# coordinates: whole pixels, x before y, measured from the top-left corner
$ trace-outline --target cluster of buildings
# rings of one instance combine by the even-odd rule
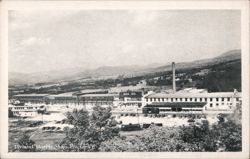
[[[84,90],[76,92],[71,92],[60,94],[55,95],[45,94],[21,94],[13,96],[13,100],[19,102],[19,105],[12,102],[10,109],[14,112],[21,112],[22,116],[31,116],[33,109],[29,108],[25,109],[25,105],[21,106],[20,107],[20,103],[29,104],[27,105],[39,108],[38,106],[44,106],[47,108],[59,108],[62,106],[69,108],[84,108],[90,110],[94,105],[105,106],[103,107],[109,106],[113,107],[113,110],[121,110],[121,111],[132,108],[138,112],[146,114],[162,114],[193,113],[229,113],[233,111],[237,104],[241,104],[241,92],[233,91],[235,92],[223,92],[209,93],[203,89],[198,89],[190,88],[176,91],[175,80],[175,67],[174,62],[172,66],[173,70],[173,90],[166,92],[156,93],[148,89],[144,89],[142,86],[138,89],[134,89],[134,87],[120,87],[112,88],[108,90],[104,89],[100,89]],[[23,107],[23,109],[19,108]]]
[[[79,92],[72,92],[55,95],[45,94],[23,94],[15,95],[14,94],[13,99],[20,102],[21,103],[27,103],[35,105],[40,104],[50,105],[52,106],[63,105],[71,107],[81,108],[87,106],[92,106],[96,105],[105,106],[110,106],[114,107],[121,106],[127,107],[125,106],[136,106],[141,107],[142,103],[143,91],[139,90],[133,90],[123,91],[119,93],[111,93],[106,90],[102,90],[98,89],[99,90],[92,89],[94,90],[86,90]]]

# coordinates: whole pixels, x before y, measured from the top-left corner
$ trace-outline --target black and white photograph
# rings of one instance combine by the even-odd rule
[[[243,141],[243,130],[248,130],[249,121],[243,119],[249,119],[249,106],[248,99],[243,97],[249,93],[248,76],[248,49],[243,48],[242,13],[242,9],[156,9],[139,9],[133,7],[129,8],[67,9],[10,9],[6,12],[8,24],[6,29],[8,38],[7,53],[7,83],[6,100],[8,100],[5,111],[8,115],[6,130],[7,150],[10,154],[46,152],[51,153],[70,152],[75,154],[83,152],[88,153],[113,153],[117,152],[130,153],[159,152],[210,152],[219,154],[227,152],[242,153],[246,142]],[[249,153],[244,156],[249,158]]]

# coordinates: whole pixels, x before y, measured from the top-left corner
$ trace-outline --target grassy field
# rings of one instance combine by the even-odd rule
[[[15,149],[15,145],[18,145],[18,140],[20,137],[24,132],[29,135],[30,135],[38,129],[39,128],[27,128],[28,125],[34,123],[34,121],[26,121],[22,119],[9,119],[9,142],[8,149],[9,147],[9,152],[13,152],[18,151]]]
[[[37,149],[37,151],[46,151],[46,152],[61,151],[58,148],[59,145],[62,140],[65,136],[65,133],[63,132],[41,132],[37,133],[30,138],[34,141],[35,141]]]
[[[33,141],[35,141],[37,149],[37,151],[50,151],[54,151],[55,145],[56,145],[65,137],[65,133],[63,132],[42,132],[39,128],[40,125],[36,127],[29,127],[30,124],[37,122],[38,121],[31,121],[20,119],[10,119],[9,122],[9,142],[8,149],[9,147],[9,152],[16,152],[20,151],[15,147],[18,145],[18,141],[22,135],[23,133],[28,134]],[[43,123],[46,124],[46,122]]]

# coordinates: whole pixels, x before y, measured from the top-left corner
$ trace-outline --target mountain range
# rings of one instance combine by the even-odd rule
[[[64,69],[62,70],[56,70],[45,72],[31,73],[27,74],[23,73],[9,72],[9,84],[12,85],[35,84],[36,83],[57,82],[66,81],[70,81],[86,79],[95,79],[116,78],[121,75],[124,77],[139,76],[157,72],[170,71],[172,68],[171,63],[160,64],[158,63],[148,65],[144,66],[131,65],[127,66],[106,66],[100,67],[96,69],[89,69],[87,70],[81,67]],[[200,60],[189,62],[176,63],[176,69],[189,69],[198,68],[215,65],[224,62],[241,59],[241,50],[233,50],[223,53],[219,56],[212,58]]]

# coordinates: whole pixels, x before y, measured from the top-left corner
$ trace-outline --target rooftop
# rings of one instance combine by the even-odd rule
[[[159,102],[154,102],[150,104],[145,106],[146,107],[202,107],[206,105],[208,103],[204,102],[165,102],[157,103]]]
[[[72,95],[76,92],[68,92],[64,93],[55,95],[49,95],[52,97],[69,97],[74,96]]]
[[[83,94],[85,95],[80,95],[80,97],[112,97],[110,96],[114,97],[112,96],[117,96],[117,94]]]
[[[50,95],[48,94],[17,94],[19,95],[14,95],[14,97],[44,97]]]
[[[78,92],[73,93],[75,94],[79,94],[77,95],[84,94],[95,93],[104,92],[108,92],[108,90],[106,89],[88,89],[86,90],[82,90]]]
[[[241,97],[241,92],[236,93],[230,92],[222,92],[206,93],[180,93],[176,92],[178,93],[157,93],[151,94],[146,96],[146,98],[179,98],[177,97],[182,98],[199,97],[234,97],[232,96],[237,97]]]

